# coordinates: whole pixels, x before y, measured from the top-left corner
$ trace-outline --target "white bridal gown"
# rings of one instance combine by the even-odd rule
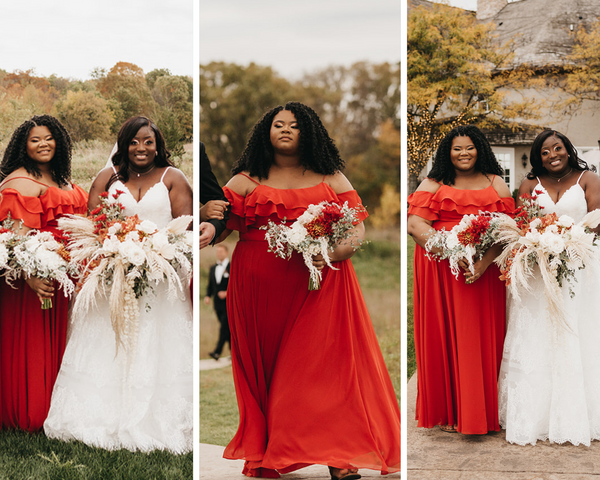
[[[129,365],[127,355],[121,347],[116,355],[115,335],[111,326],[108,304],[105,300],[98,301],[97,307],[82,318],[71,318],[69,336],[60,371],[53,391],[50,411],[43,428],[47,436],[64,440],[80,440],[89,445],[114,450],[123,448],[134,451],[168,450],[177,453],[190,452],[193,446],[192,434],[193,420],[193,362],[192,307],[187,287],[184,299],[169,300],[163,286],[158,284],[150,294],[140,298],[139,336]],[[124,206],[126,216],[137,214],[140,219],[149,219],[164,228],[172,218],[168,191],[162,180],[150,188],[138,204],[124,185],[119,181],[110,186],[109,194],[118,189],[125,192],[119,199]],[[151,307],[148,312],[145,307],[146,303]]]
[[[576,273],[577,282],[574,286],[575,298],[570,298],[567,284],[562,287],[567,322],[570,329],[552,323],[548,315],[539,270],[532,283],[532,293],[522,292],[520,300],[508,297],[508,324],[499,379],[499,416],[502,427],[506,429],[506,438],[510,443],[535,445],[537,440],[548,440],[552,442],[590,445],[591,440],[600,439],[600,269],[598,261],[592,261]],[[569,216],[579,223],[588,211],[585,194],[579,183],[580,178],[577,183],[565,192],[556,205],[540,184],[536,187],[544,191],[538,198],[546,213]]]

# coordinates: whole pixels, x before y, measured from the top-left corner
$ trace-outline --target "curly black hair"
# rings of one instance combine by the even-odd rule
[[[344,163],[339,154],[338,150],[321,121],[317,113],[311,108],[299,102],[289,102],[284,106],[278,106],[265,113],[261,119],[255,124],[250,133],[248,142],[240,157],[231,168],[234,175],[247,170],[251,175],[263,179],[268,178],[270,168],[274,161],[274,150],[270,140],[270,131],[274,118],[280,111],[285,110],[292,112],[296,119],[299,130],[299,149],[301,165],[306,169],[325,175],[330,175],[343,170]]]
[[[488,141],[479,128],[473,125],[462,125],[454,128],[443,138],[439,145],[433,160],[433,166],[427,177],[447,185],[453,185],[456,178],[456,171],[452,164],[450,155],[453,139],[458,136],[466,136],[470,138],[474,145],[477,152],[477,158],[474,169],[486,175],[493,174],[501,176],[504,175],[504,171],[495,156]]]
[[[70,136],[62,124],[55,117],[48,115],[36,115],[19,126],[14,132],[4,153],[0,168],[0,181],[4,180],[8,175],[20,167],[24,167],[29,174],[38,177],[43,176],[36,162],[27,155],[27,144],[30,132],[35,127],[43,126],[48,128],[56,144],[54,155],[50,162],[51,173],[53,181],[60,186],[65,186],[70,183],[71,175],[72,143]]]
[[[170,158],[171,154],[167,149],[163,135],[159,129],[149,118],[142,116],[136,116],[128,119],[121,127],[118,134],[117,143],[117,152],[113,155],[112,160],[113,165],[118,168],[118,173],[111,176],[105,188],[107,190],[114,181],[120,180],[125,184],[129,178],[129,147],[132,140],[140,129],[146,126],[150,127],[155,135],[157,151],[154,160],[154,164],[158,167],[174,166]]]
[[[542,132],[536,137],[532,145],[530,153],[530,161],[531,169],[527,176],[528,179],[535,179],[535,178],[548,173],[542,162],[541,153],[543,143],[550,137],[555,136],[563,142],[569,156],[568,163],[573,169],[579,171],[590,170],[590,168],[586,162],[578,156],[577,151],[569,139],[563,134],[554,130],[549,129]]]

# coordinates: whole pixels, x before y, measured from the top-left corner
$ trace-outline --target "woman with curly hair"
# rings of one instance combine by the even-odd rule
[[[460,262],[465,274],[457,280],[452,274],[447,260],[439,262],[428,259],[424,247],[430,235],[436,230],[450,230],[467,214],[476,214],[480,211],[513,213],[514,205],[509,189],[501,177],[503,172],[482,132],[477,127],[468,125],[453,128],[441,142],[434,158],[433,167],[428,176],[408,199],[409,204],[407,230],[417,244],[414,257],[414,332],[417,367],[418,391],[416,413],[419,427],[432,428],[438,424],[443,431],[467,434],[483,434],[500,429],[498,421],[497,381],[505,332],[505,286],[499,279],[500,272],[493,261],[501,251],[501,246],[494,246],[486,251],[482,259],[474,261],[474,273],[468,271],[466,262]]]
[[[139,299],[140,309],[138,327],[124,326],[122,330],[126,336],[128,328],[134,329],[133,342],[117,350],[108,298],[101,298],[80,318],[72,318],[68,343],[52,397],[52,404],[43,429],[47,436],[64,440],[79,440],[89,445],[110,450],[127,449],[133,451],[167,450],[176,453],[187,453],[193,448],[193,340],[192,307],[188,288],[179,296],[169,295],[167,282],[155,286]],[[172,165],[162,134],[156,125],[147,117],[137,116],[126,121],[118,132],[117,151],[112,157],[112,165],[102,170],[92,184],[88,207],[91,211],[99,205],[101,193],[107,191],[111,196],[120,192],[118,200],[124,207],[124,214],[153,222],[159,228],[164,228],[176,217],[192,214],[192,189],[183,173]]]
[[[68,300],[50,281],[30,276],[14,283],[16,290],[4,282],[0,282],[0,416],[3,428],[18,428],[32,432],[40,430],[48,412],[53,386],[58,373],[66,343]],[[88,195],[83,189],[70,183],[71,167],[71,139],[61,123],[51,115],[33,116],[25,122],[13,133],[0,165],[0,221],[6,220],[9,215],[14,222],[14,228],[23,234],[32,229],[55,232],[57,226],[57,219],[64,214],[86,214]],[[53,298],[53,308],[42,310],[40,302],[45,298]]]
[[[336,269],[329,269],[320,255],[313,257],[313,264],[323,272],[322,290],[308,291],[309,273],[300,254],[294,253],[290,260],[284,260],[269,252],[264,230],[259,229],[271,220],[277,223],[295,221],[309,205],[325,201],[357,207],[362,201],[341,171],[344,165],[332,140],[315,112],[303,104],[290,102],[266,113],[253,128],[246,148],[233,167],[234,176],[223,190],[232,206],[227,228],[239,231],[240,239],[232,256],[227,302],[232,342],[232,358],[240,418],[238,431],[224,452],[225,458],[246,460],[243,472],[248,477],[279,478],[279,473],[287,473],[312,464],[328,465],[332,479],[358,479],[358,468],[376,469],[383,473],[398,471],[400,467],[400,414],[396,397],[350,259],[354,253],[353,245],[340,243],[330,255]],[[355,236],[364,239],[364,212],[356,225]]]

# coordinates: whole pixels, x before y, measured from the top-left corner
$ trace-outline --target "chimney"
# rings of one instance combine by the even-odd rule
[[[508,0],[477,0],[477,9],[476,16],[477,20],[483,20],[488,19],[494,16],[508,4]]]

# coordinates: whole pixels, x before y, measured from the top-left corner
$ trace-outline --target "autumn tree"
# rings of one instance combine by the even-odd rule
[[[107,101],[97,94],[81,90],[76,92],[72,91],[68,91],[65,97],[61,98],[56,104],[53,111],[54,115],[62,122],[74,141],[101,139],[108,139],[111,133],[111,128],[114,122],[114,116]]]
[[[521,129],[523,120],[532,119],[538,114],[539,106],[532,100],[518,94],[520,90],[533,84],[533,71],[524,66],[515,69],[511,64],[510,46],[498,46],[493,35],[494,25],[490,23],[478,23],[472,13],[442,4],[434,4],[430,7],[421,6],[411,10],[408,19],[407,59],[408,97],[407,106],[409,193],[416,189],[418,176],[425,167],[444,135],[453,127],[462,123],[474,123],[483,128],[507,128],[514,131]]]
[[[118,130],[123,122],[132,116],[141,115],[152,116],[155,108],[155,103],[145,78],[143,70],[136,65],[126,62],[119,62],[103,76],[101,70],[96,71],[97,80],[97,90],[108,100],[113,100],[111,107],[115,115],[114,131]]]

